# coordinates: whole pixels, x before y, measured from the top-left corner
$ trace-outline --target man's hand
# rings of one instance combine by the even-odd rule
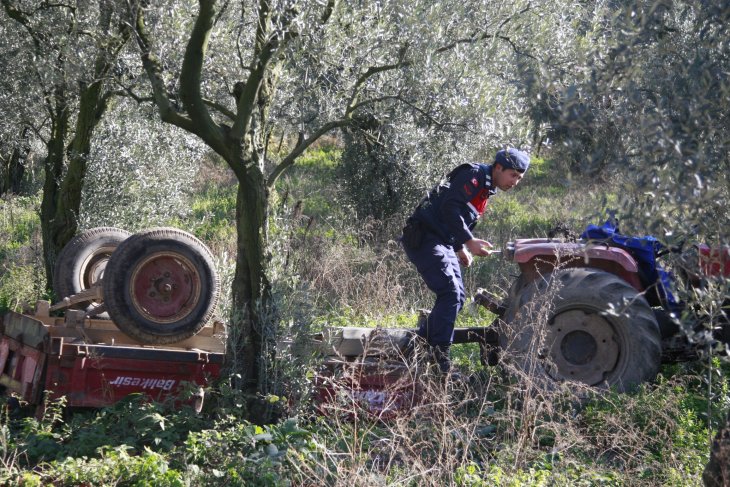
[[[457,252],[457,256],[461,265],[465,267],[469,267],[471,264],[473,260],[471,253],[463,247]]]
[[[475,238],[468,241],[464,244],[465,247],[471,254],[479,256],[486,256],[490,255],[491,250],[490,250],[493,246],[491,243],[485,240]]]

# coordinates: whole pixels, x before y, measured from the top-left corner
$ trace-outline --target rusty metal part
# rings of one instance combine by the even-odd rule
[[[474,296],[474,302],[484,307],[491,312],[499,317],[502,317],[506,311],[506,307],[501,301],[497,301],[496,296],[492,295],[485,290],[480,288]]]
[[[559,313],[551,321],[547,330],[546,345],[549,349],[549,355],[557,370],[550,374],[556,379],[567,379],[579,381],[589,385],[597,385],[603,382],[606,376],[615,368],[619,358],[620,348],[615,336],[615,332],[611,323],[598,313],[587,313],[583,310],[575,309]]]
[[[188,315],[195,307],[201,298],[201,287],[200,278],[193,263],[178,253],[170,252],[159,252],[149,256],[134,268],[130,281],[131,285],[130,293],[134,306],[145,318],[160,324],[171,323],[178,321]]]
[[[68,297],[64,297],[61,301],[49,307],[50,312],[68,308],[78,303],[90,301],[101,301],[103,297],[102,289],[100,284],[95,284],[95,285],[78,293]]]

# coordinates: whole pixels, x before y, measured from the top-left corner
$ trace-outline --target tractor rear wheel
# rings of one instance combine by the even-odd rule
[[[523,372],[531,373],[538,383],[547,387],[566,380],[579,382],[596,387],[611,387],[621,391],[625,391],[643,382],[653,380],[658,372],[661,360],[661,335],[656,319],[646,300],[627,282],[607,272],[588,267],[557,270],[532,282],[517,292],[509,307],[501,324],[500,346]]]
[[[64,246],[57,258],[54,270],[53,281],[53,288],[59,300],[71,296],[100,283],[105,271],[109,258],[121,242],[128,238],[131,234],[124,230],[112,227],[98,227],[84,231],[73,238]],[[101,304],[94,302],[88,306],[87,311],[95,308]]]
[[[179,342],[196,334],[211,320],[217,304],[220,286],[210,250],[193,235],[174,228],[155,228],[138,233],[130,237],[120,245],[109,260],[103,285],[104,300],[111,317],[120,330],[142,343],[155,344],[167,344]]]

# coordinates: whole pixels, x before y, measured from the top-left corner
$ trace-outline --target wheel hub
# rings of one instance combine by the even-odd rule
[[[564,336],[560,344],[561,353],[569,363],[577,366],[587,364],[595,357],[597,350],[597,345],[592,335],[582,330],[574,330]]]
[[[158,253],[151,256],[137,266],[132,277],[132,296],[135,307],[148,318],[159,323],[170,323],[178,320],[190,313],[200,298],[200,289],[199,278],[192,264],[181,256],[168,253]]]
[[[592,386],[603,382],[607,374],[614,370],[618,362],[620,351],[615,335],[614,328],[606,318],[597,313],[591,313],[575,309],[557,313],[549,323],[547,341],[550,350],[549,354],[554,366],[547,368],[551,376],[558,380],[562,379],[579,381]]]
[[[81,270],[78,275],[76,285],[79,290],[88,289],[101,282],[107,264],[111,254],[115,248],[107,247],[100,247],[83,262],[81,264]]]

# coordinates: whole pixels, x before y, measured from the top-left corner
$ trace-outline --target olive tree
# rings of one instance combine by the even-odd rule
[[[430,126],[451,124],[449,108],[464,102],[460,95],[475,92],[481,96],[501,96],[486,77],[470,76],[468,68],[485,63],[496,44],[506,43],[513,51],[519,43],[505,33],[506,26],[530,9],[529,2],[506,6],[477,2],[441,2],[340,3],[333,0],[320,3],[277,0],[234,3],[199,0],[195,9],[191,3],[132,2],[130,10],[142,59],[162,120],[196,135],[228,162],[238,181],[237,206],[237,261],[233,286],[234,324],[241,339],[231,347],[241,358],[240,369],[246,391],[266,393],[266,367],[272,348],[270,285],[267,269],[267,231],[270,195],[278,178],[291,167],[303,152],[325,134],[371,116],[381,120],[396,107],[410,114],[415,126],[427,135]],[[471,131],[490,137],[490,125],[508,124],[513,112],[487,114]],[[276,154],[271,137],[297,133],[286,154]],[[494,72],[500,73],[499,55],[489,60]]]
[[[100,122],[95,132],[88,161],[87,169],[89,176],[84,183],[79,218],[80,228],[88,228],[111,225],[133,231],[155,226],[165,226],[176,220],[185,220],[191,214],[191,203],[194,186],[200,170],[200,161],[206,156],[205,146],[192,135],[160,121],[150,103],[140,104],[128,96],[117,100]]]
[[[82,190],[94,131],[105,111],[116,87],[110,85],[109,80],[113,77],[119,54],[126,45],[131,33],[130,25],[122,20],[120,3],[115,0],[58,2],[15,0],[2,0],[3,12],[23,35],[18,41],[17,49],[24,53],[21,59],[28,63],[27,75],[14,81],[19,84],[23,83],[29,88],[17,90],[11,96],[28,99],[18,103],[32,103],[43,115],[30,118],[28,122],[45,145],[43,196],[41,206],[41,223],[43,238],[43,249],[47,278],[50,286],[56,255],[77,231]]]
[[[563,70],[559,64],[544,65],[537,83],[527,86],[533,92],[531,111],[534,123],[542,127],[541,136],[551,140],[553,154],[571,162],[565,169],[620,178],[627,183],[620,205],[627,223],[632,222],[634,230],[644,230],[674,243],[696,233],[719,242],[727,242],[727,213],[730,164],[727,154],[730,137],[728,93],[730,89],[727,73],[730,61],[726,24],[730,11],[727,5],[690,1],[671,2],[631,0],[623,2],[600,2],[574,12],[577,26],[575,43],[566,42],[570,53]]]
[[[33,81],[32,64],[32,51],[26,37],[17,24],[13,22],[0,22],[0,70],[4,74],[0,79],[0,105],[3,115],[0,119],[0,195],[11,194],[18,194],[25,189],[22,184],[28,173],[33,147],[37,138],[34,129],[42,122],[41,103],[42,97]]]
[[[34,136],[31,122],[39,118],[36,112],[39,97],[26,96],[21,99],[16,93],[32,92],[32,85],[28,86],[27,81],[31,74],[27,68],[30,63],[31,57],[24,44],[22,34],[16,26],[3,22],[0,26],[0,69],[3,73],[0,83],[0,105],[3,115],[0,121],[0,195],[21,193],[23,181],[29,164]]]

